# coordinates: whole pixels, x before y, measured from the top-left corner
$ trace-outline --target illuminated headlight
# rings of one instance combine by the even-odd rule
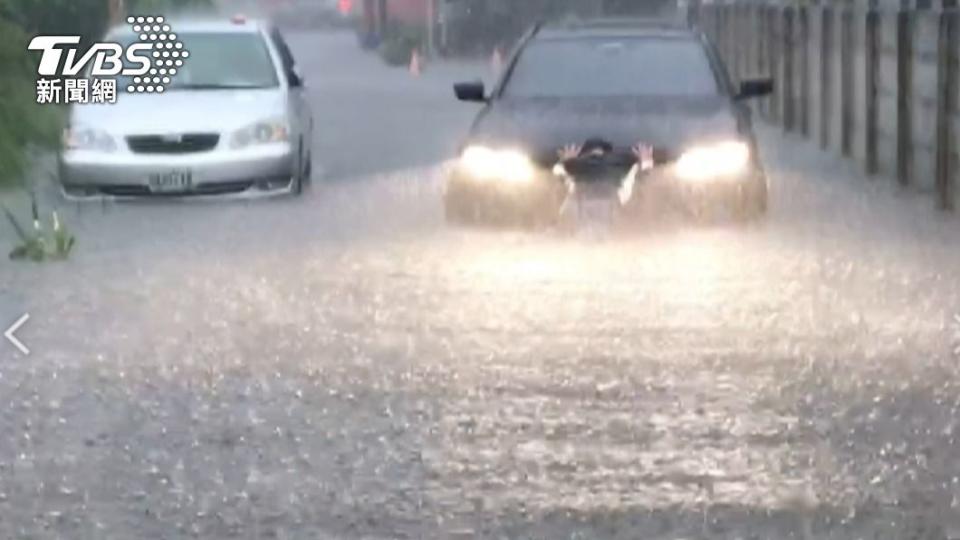
[[[532,180],[535,174],[535,169],[534,165],[528,156],[518,150],[495,150],[480,146],[471,146],[464,151],[460,160],[461,167],[471,176],[479,180],[501,180],[509,182],[526,182]]]
[[[289,140],[289,129],[286,122],[279,120],[268,120],[252,124],[234,132],[231,138],[231,147],[235,149],[245,148],[252,145],[273,143],[276,142],[285,142]]]
[[[724,177],[734,176],[744,171],[750,162],[750,151],[747,144],[737,141],[730,141],[712,145],[694,148],[682,154],[676,165],[676,174],[681,178],[687,180],[705,180]]]
[[[76,127],[65,129],[63,135],[63,142],[64,148],[72,150],[89,150],[105,152],[112,152],[116,150],[117,146],[113,137],[107,133],[103,131],[90,128]]]

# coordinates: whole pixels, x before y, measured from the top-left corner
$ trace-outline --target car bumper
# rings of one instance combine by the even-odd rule
[[[762,171],[757,167],[752,167],[737,175],[697,180],[690,180],[679,177],[672,166],[668,166],[654,169],[636,180],[636,186],[656,186],[671,190],[685,192],[696,192],[707,194],[714,193],[718,194],[737,190],[746,185],[757,182],[766,181]]]
[[[457,197],[472,201],[475,205],[493,207],[512,207],[520,210],[551,202],[559,204],[566,189],[561,179],[547,172],[539,172],[531,181],[521,182],[510,182],[494,180],[479,180],[459,170],[455,170],[448,179],[446,193],[448,197]]]
[[[279,194],[291,191],[299,163],[295,152],[286,144],[273,144],[237,151],[214,151],[191,154],[155,154],[109,153],[71,150],[63,152],[59,159],[60,184],[69,198],[80,198],[102,196],[125,197],[162,196],[238,195],[249,196]],[[190,171],[193,187],[183,191],[154,193],[150,188],[149,179],[151,175],[163,174],[172,171]]]
[[[504,205],[519,207],[537,204],[545,200],[556,200],[557,192],[566,194],[566,187],[562,179],[546,171],[541,171],[532,181],[521,183],[513,183],[487,180],[479,181],[460,171],[454,171],[447,182],[447,194],[466,198],[483,205]],[[636,193],[642,189],[652,189],[658,191],[668,191],[683,195],[718,196],[735,193],[744,186],[752,183],[767,182],[760,168],[752,168],[736,176],[697,181],[683,180],[675,174],[671,166],[657,168],[644,174],[633,182],[631,192]]]

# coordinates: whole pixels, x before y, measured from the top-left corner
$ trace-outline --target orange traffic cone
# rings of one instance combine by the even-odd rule
[[[409,68],[410,73],[415,77],[419,77],[422,71],[420,56],[418,50],[414,49],[412,52],[411,57]]]
[[[491,61],[491,66],[494,73],[498,73],[502,70],[503,66],[503,58],[499,47],[494,50]]]

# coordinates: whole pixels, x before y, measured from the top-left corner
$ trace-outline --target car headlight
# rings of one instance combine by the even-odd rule
[[[79,127],[67,127],[63,133],[63,147],[70,150],[91,150],[105,152],[112,152],[116,150],[117,146],[113,137],[104,131],[91,128]]]
[[[249,125],[234,132],[231,138],[230,144],[232,148],[237,149],[259,144],[265,144],[277,142],[285,142],[289,140],[289,128],[287,122],[280,120],[265,120]]]
[[[469,175],[479,180],[501,180],[509,182],[526,182],[532,180],[535,174],[535,169],[534,165],[528,156],[522,152],[515,150],[496,150],[481,146],[469,146],[463,153],[460,160],[461,165]]]
[[[746,143],[739,141],[728,141],[711,145],[693,148],[682,154],[676,165],[676,172],[679,177],[686,180],[704,180],[721,177],[733,176],[742,172],[750,162],[750,150]]]

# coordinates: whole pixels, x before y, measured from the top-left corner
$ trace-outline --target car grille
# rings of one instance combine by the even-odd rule
[[[220,134],[182,134],[173,136],[161,135],[146,135],[130,136],[126,138],[130,150],[136,153],[153,154],[178,154],[204,152],[213,149],[219,142]]]
[[[178,197],[196,195],[213,195],[237,193],[243,192],[254,186],[255,180],[240,180],[227,182],[205,183],[198,184],[188,192],[152,193],[148,187],[140,185],[119,184],[113,185],[102,185],[97,188],[100,193],[104,195],[128,197]]]

